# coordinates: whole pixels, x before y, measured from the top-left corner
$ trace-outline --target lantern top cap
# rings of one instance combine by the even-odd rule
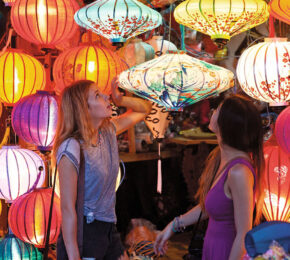
[[[20,146],[16,145],[5,145],[7,146],[3,146],[1,147],[2,151],[4,149],[20,149]]]
[[[186,51],[182,50],[169,50],[165,53],[168,54],[186,54]]]
[[[142,39],[138,38],[134,38],[134,40],[133,38],[131,42],[133,43],[137,43],[142,42]]]
[[[47,91],[43,90],[39,90],[35,93],[37,94],[46,95],[55,95],[55,91]]]
[[[153,39],[158,40],[163,40],[164,37],[160,35],[155,35],[151,38]]]
[[[287,42],[287,38],[284,38],[274,37],[272,38],[266,38],[265,37],[264,42]]]

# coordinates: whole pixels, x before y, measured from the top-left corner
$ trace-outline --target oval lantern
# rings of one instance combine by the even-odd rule
[[[15,200],[11,207],[9,211],[8,218],[8,222],[13,234],[19,238],[23,241],[33,245],[42,249],[45,245],[45,237],[46,239],[48,221],[49,217],[50,205],[52,190],[51,188],[40,188],[42,189],[37,189],[30,193],[22,196]],[[49,244],[56,243],[60,230],[61,226],[61,219],[60,202],[59,198],[55,195],[53,204],[51,225],[49,241]]]
[[[101,91],[107,94],[111,94],[111,80],[119,74],[124,69],[124,65],[119,56],[112,51],[100,45],[84,45],[69,49],[60,54],[55,61],[53,68],[53,74],[56,84],[55,90],[58,94],[67,86],[75,81],[82,80],[91,80],[95,82],[100,90]]]
[[[53,143],[57,124],[58,114],[58,103],[54,92],[38,91],[36,94],[28,96],[20,100],[14,107],[12,111],[12,126],[16,134],[27,142],[36,145],[38,149],[42,151],[51,150]]]
[[[0,57],[0,99],[7,105],[12,106],[18,101],[25,96],[33,94],[38,90],[44,89],[46,82],[46,77],[45,70],[41,63],[36,59],[29,55],[25,54],[19,50],[13,49],[9,49],[3,53]]]
[[[167,53],[167,51],[177,51],[177,47],[172,43],[169,41],[165,40],[163,36],[156,36],[158,35],[154,36],[150,39],[151,40],[145,41],[149,44],[154,48],[155,53],[155,57],[158,57],[162,55]]]
[[[290,157],[285,153],[282,150],[272,138],[266,144],[264,148],[265,166],[265,194],[263,212],[265,217],[267,221],[279,220],[280,221],[286,221],[290,222]]]
[[[24,242],[19,239],[12,234],[8,234],[10,235],[6,235],[4,239],[0,242],[0,260],[42,260],[43,258],[41,253],[32,245]]]
[[[290,155],[290,107],[288,107],[282,111],[279,115],[276,121],[275,126],[275,134],[277,142],[283,151],[289,155]]]
[[[45,179],[45,166],[43,161],[39,155],[27,149],[23,149],[18,146],[3,146],[0,150],[0,198],[2,198],[9,202],[13,201],[25,193],[37,187],[41,187]]]
[[[155,102],[169,110],[180,110],[184,107],[197,102],[210,96],[215,95],[228,89],[232,86],[233,76],[232,72],[219,66],[213,65],[194,58],[188,55],[184,52],[180,51],[166,54],[147,62],[140,64],[121,73],[119,77],[119,85],[120,87],[149,100]]]
[[[289,68],[290,58],[290,42],[285,41],[288,39],[274,38],[266,38],[264,43],[259,43],[245,50],[242,54],[238,61],[237,68],[237,77],[244,92],[253,98],[276,105],[284,105],[290,98],[290,72]]]
[[[211,37],[217,44],[222,45],[226,43],[231,37],[247,30],[267,21],[269,15],[267,4],[264,0],[249,0],[245,1],[233,0],[223,0],[219,1],[209,0],[186,0],[177,6],[174,11],[174,17],[177,22],[190,28],[211,36]]]
[[[12,26],[19,35],[26,40],[33,43],[42,45],[45,47],[53,47],[53,45],[60,43],[69,39],[74,35],[78,27],[74,21],[74,14],[79,8],[78,3],[74,0],[65,0],[67,1],[59,0],[17,0],[11,10],[11,18]]]
[[[98,0],[80,9],[75,15],[75,20],[80,26],[92,31],[110,40],[115,45],[122,45],[128,39],[155,28],[161,25],[162,21],[162,17],[160,13],[135,0],[114,0],[110,1],[104,0]]]
[[[289,1],[287,0],[271,0],[269,4],[269,10],[271,15],[277,19],[282,21],[288,24],[290,24],[290,8]]]

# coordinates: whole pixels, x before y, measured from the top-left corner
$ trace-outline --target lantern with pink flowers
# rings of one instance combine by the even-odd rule
[[[12,125],[15,132],[18,136],[27,142],[38,146],[38,149],[42,151],[51,150],[54,139],[57,122],[58,114],[58,104],[54,92],[42,91],[38,91],[36,94],[28,96],[20,100],[15,106],[12,111]]]
[[[278,117],[276,121],[275,128],[275,133],[277,141],[283,151],[289,155],[290,155],[290,107],[285,108]]]

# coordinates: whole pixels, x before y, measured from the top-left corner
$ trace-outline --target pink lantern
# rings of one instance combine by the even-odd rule
[[[283,151],[289,155],[290,155],[290,107],[284,109],[278,117],[276,121],[275,128],[275,133],[278,144],[279,144]]]

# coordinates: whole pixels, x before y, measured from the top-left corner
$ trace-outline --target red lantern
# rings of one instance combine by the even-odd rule
[[[14,29],[21,37],[30,42],[37,44],[45,45],[48,47],[60,43],[69,39],[74,35],[78,27],[74,20],[74,14],[79,8],[78,3],[74,0],[17,0],[13,6],[11,12],[11,21]]]
[[[9,225],[12,231],[17,237],[26,242],[35,245],[36,247],[43,248],[45,245],[45,239],[47,231],[52,190],[51,188],[43,188],[35,190],[31,193],[23,195],[14,201],[9,211],[8,219]],[[56,242],[60,231],[61,225],[61,219],[60,202],[59,198],[55,194],[52,215],[50,234],[49,243],[51,244]]]
[[[290,157],[285,153],[281,149],[273,138],[266,143],[264,150],[265,164],[265,193],[263,213],[267,221],[279,220],[282,221],[290,221]]]
[[[280,115],[278,116],[275,127],[275,133],[278,144],[279,144],[283,151],[289,155],[290,155],[290,107],[289,107],[285,109],[284,109]]]

